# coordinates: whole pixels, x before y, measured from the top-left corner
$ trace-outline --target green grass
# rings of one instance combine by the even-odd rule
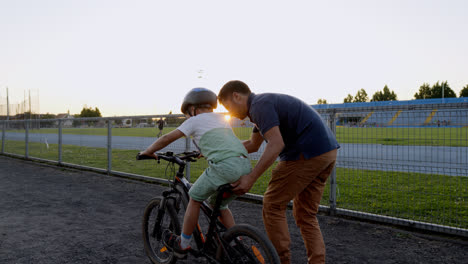
[[[420,221],[463,228],[468,228],[468,177],[463,177],[402,172],[378,171],[337,168],[337,207],[341,208]],[[112,150],[112,170],[155,177],[164,178],[167,163],[163,161],[159,164],[153,161],[135,161],[136,150]],[[107,149],[63,145],[63,162],[99,168],[107,168]],[[56,144],[50,144],[48,149],[43,143],[30,143],[29,152],[31,157],[54,160],[58,159],[58,149]],[[265,191],[271,176],[271,169],[261,176],[250,192],[262,195]],[[207,162],[203,159],[191,164],[191,181],[195,181],[207,166]],[[5,145],[5,152],[14,153],[24,155],[24,143],[16,141],[7,141]],[[322,205],[328,205],[330,187],[327,182],[322,201]],[[257,161],[252,161],[253,167]]]
[[[414,220],[468,228],[468,177],[464,177],[389,171],[380,171],[337,168],[337,184],[338,188],[337,207]]]
[[[458,128],[405,128],[359,128],[337,127],[337,131],[336,134],[338,142],[343,143],[377,144],[390,145],[402,145],[435,146],[449,146],[468,147],[468,127]]]
[[[152,127],[148,127],[146,128],[112,128],[112,136],[120,136],[143,137],[156,137],[159,132],[159,129]],[[62,131],[63,134],[88,135],[92,135],[107,136],[107,128],[63,128]],[[43,128],[41,129],[33,129],[29,130],[29,133],[34,134],[58,134],[58,128]],[[176,128],[173,127],[165,127],[163,130],[163,134],[169,133]],[[26,130],[11,130],[7,132],[13,132],[24,133]]]
[[[460,128],[448,128],[444,127],[430,128],[366,128],[344,127],[337,127],[336,134],[339,143],[375,144],[392,145],[438,146],[447,146],[468,147],[468,127]],[[112,128],[112,136],[154,137],[160,131],[156,128]],[[107,136],[107,128],[65,128],[61,131],[65,134],[94,135],[98,135]],[[248,140],[253,129],[245,127],[233,127],[234,133],[242,140]],[[58,129],[38,129],[30,130],[30,133],[58,133]],[[168,133],[175,129],[174,127],[165,127],[163,131],[164,134]],[[19,132],[24,133],[24,130],[14,130],[13,132]]]

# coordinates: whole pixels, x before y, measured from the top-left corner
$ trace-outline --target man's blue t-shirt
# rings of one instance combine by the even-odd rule
[[[251,93],[247,104],[249,108],[248,115],[251,121],[256,124],[262,135],[275,126],[278,126],[284,141],[285,147],[280,154],[280,159],[285,161],[298,160],[301,154],[307,159],[320,155],[340,147],[332,131],[325,125],[320,116],[313,108],[301,100],[292,96],[281,94],[268,93],[262,94],[255,94]],[[255,127],[253,132],[259,132]]]

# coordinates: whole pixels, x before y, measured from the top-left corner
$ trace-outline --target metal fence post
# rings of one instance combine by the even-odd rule
[[[24,122],[25,126],[25,158],[29,158],[29,120],[25,120]]]
[[[186,145],[185,150],[186,152],[190,151],[191,144],[191,140],[190,137],[186,137],[186,141],[185,143]],[[190,162],[187,162],[186,169],[186,177],[189,182],[190,182]]]
[[[8,122],[4,121],[3,123],[2,136],[2,142],[1,151],[2,155],[4,153],[5,145],[5,139],[6,127],[6,123]]]
[[[108,162],[107,167],[107,172],[110,173],[111,173],[112,167],[112,120],[108,120],[107,123],[107,127],[108,131],[107,136],[107,158]]]
[[[330,215],[335,215],[336,211],[336,191],[337,187],[336,174],[336,165],[330,176],[330,195],[329,199]],[[336,113],[334,109],[331,113],[329,121],[329,126],[336,138]]]
[[[58,123],[58,164],[61,165],[62,163],[62,130],[63,123],[62,120],[59,120]]]

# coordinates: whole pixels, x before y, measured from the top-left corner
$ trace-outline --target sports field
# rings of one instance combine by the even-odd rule
[[[468,181],[468,177],[456,177],[415,173],[350,169],[344,168],[337,168],[337,181],[338,185],[337,198],[337,207],[384,215],[464,228],[468,228]],[[112,154],[112,170],[149,176],[163,178],[166,170],[165,162],[158,164],[153,161],[136,161],[135,157],[138,150],[121,150],[113,149]],[[68,145],[63,145],[63,162],[105,169],[107,168],[107,150],[103,148],[93,148]],[[58,160],[58,145],[50,143],[48,149],[44,144],[31,142],[29,148],[29,156],[51,160]],[[271,167],[257,182],[251,191],[252,193],[263,194],[270,179]],[[7,141],[5,152],[23,155],[25,147],[24,142]],[[203,158],[191,165],[191,177],[192,183],[208,165]],[[329,187],[327,183],[322,202],[323,206],[328,204]],[[253,166],[257,161],[252,161]]]
[[[379,128],[337,127],[336,134],[339,143],[373,144],[392,145],[438,146],[468,147],[468,127],[455,127],[405,128]],[[112,136],[152,137],[155,137],[159,131],[157,128],[112,128]],[[62,128],[63,134],[92,135],[107,135],[107,128]],[[232,129],[241,140],[249,139],[251,134],[252,129],[247,127],[236,127]],[[57,134],[59,129],[34,129],[29,132],[34,133]],[[165,127],[162,133],[168,133],[176,128],[171,127]],[[7,132],[17,132],[24,133],[24,130],[10,130]]]

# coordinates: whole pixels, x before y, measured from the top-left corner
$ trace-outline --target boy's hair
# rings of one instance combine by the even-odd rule
[[[221,89],[218,95],[218,98],[220,102],[224,101],[231,98],[232,94],[232,93],[236,92],[245,95],[249,95],[251,92],[250,87],[249,89],[248,85],[241,81],[237,80],[233,80],[228,82],[221,88]]]

